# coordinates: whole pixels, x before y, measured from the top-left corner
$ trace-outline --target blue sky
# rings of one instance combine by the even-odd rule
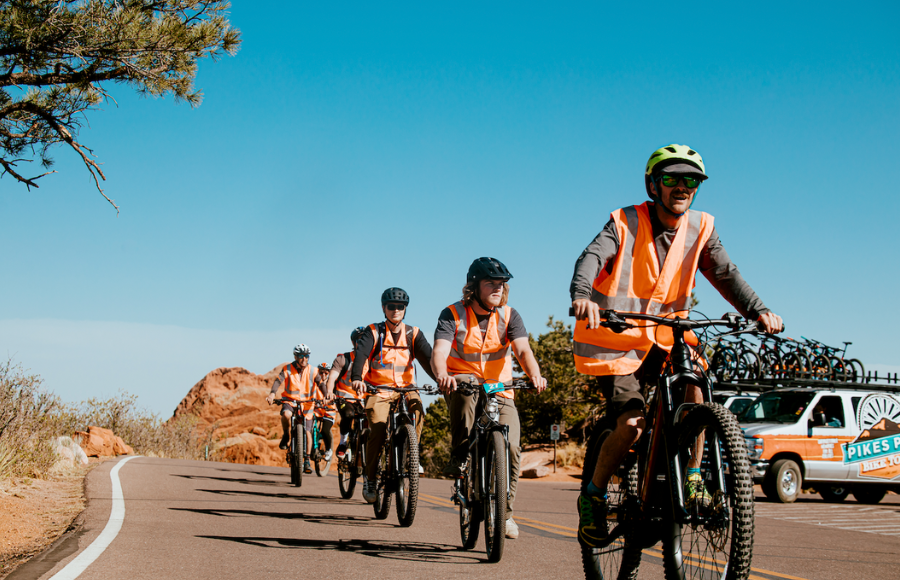
[[[853,341],[850,352],[872,368],[900,371],[892,306],[900,278],[896,266],[897,169],[900,83],[897,3],[757,3],[739,6],[708,2],[625,5],[497,3],[324,4],[236,1],[230,19],[243,36],[237,57],[201,62],[197,82],[206,97],[197,109],[165,99],[139,99],[123,86],[111,87],[116,100],[91,115],[80,139],[95,150],[108,176],[103,188],[122,208],[118,218],[70,151],[56,149],[57,171],[30,192],[7,176],[0,180],[4,280],[0,309],[0,352],[44,377],[48,387],[68,401],[132,391],[147,408],[167,416],[193,384],[216,366],[242,366],[260,374],[287,360],[297,341],[311,345],[314,362],[328,361],[347,347],[350,328],[380,319],[379,294],[387,286],[403,286],[412,298],[407,320],[431,334],[440,310],[458,298],[468,264],[479,255],[499,257],[513,273],[511,301],[535,335],[552,315],[567,321],[568,287],[575,259],[616,208],[645,201],[642,168],[653,149],[672,142],[689,144],[704,156],[709,174],[694,207],[712,213],[727,251],[765,303],[785,318],[789,333],[832,342]],[[698,283],[699,310],[713,317],[731,309],[700,276]]]

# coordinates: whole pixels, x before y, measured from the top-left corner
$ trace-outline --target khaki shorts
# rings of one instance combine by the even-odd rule
[[[634,410],[643,410],[645,406],[644,392],[647,386],[655,383],[669,352],[654,345],[640,366],[634,373],[627,375],[609,375],[597,377],[597,382],[607,403],[607,415],[611,418],[616,418],[626,412]]]

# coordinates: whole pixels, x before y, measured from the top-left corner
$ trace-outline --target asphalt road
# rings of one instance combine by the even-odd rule
[[[521,531],[520,539],[507,542],[503,559],[498,565],[486,563],[482,539],[474,551],[460,551],[457,513],[450,502],[449,481],[421,479],[419,510],[412,528],[399,528],[394,511],[385,521],[374,520],[372,507],[362,502],[359,485],[353,500],[340,500],[336,477],[305,476],[301,488],[291,486],[286,468],[144,458],[134,458],[118,470],[125,499],[125,515],[121,530],[106,550],[78,577],[85,580],[154,579],[238,580],[291,577],[361,577],[535,579],[583,577],[576,538],[575,484],[532,481],[521,481],[515,516]],[[800,580],[826,579],[888,579],[900,577],[900,497],[891,494],[878,506],[862,506],[851,499],[841,504],[825,504],[816,496],[804,496],[794,505],[758,501],[752,578]],[[110,471],[115,464],[108,461],[92,471],[85,482],[88,502],[79,529],[9,576],[9,580],[50,579],[98,537],[109,519],[113,503]],[[645,551],[640,578],[661,579],[663,575],[659,548]]]

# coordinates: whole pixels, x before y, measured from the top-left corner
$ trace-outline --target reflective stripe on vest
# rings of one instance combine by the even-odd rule
[[[456,323],[456,332],[447,361],[448,373],[452,375],[471,374],[482,381],[497,381],[507,383],[512,380],[512,359],[510,345],[508,338],[508,326],[511,310],[510,306],[496,307],[489,317],[486,331],[482,334],[478,320],[473,310],[462,302],[457,302],[449,307]],[[513,389],[507,389],[498,395],[505,398],[513,398]]]
[[[703,212],[689,211],[680,224],[661,268],[656,250],[650,218],[651,205],[647,202],[639,206],[631,206],[612,213],[619,241],[619,249],[610,269],[608,265],[602,269],[593,283],[591,300],[599,305],[601,310],[609,309],[658,315],[678,314],[686,317],[690,308],[692,291],[701,253],[713,230],[713,217]],[[625,375],[636,371],[652,346],[656,344],[667,350],[671,347],[671,333],[658,334],[656,328],[642,325],[619,334],[605,328],[587,329],[587,321],[577,321],[574,334],[574,351],[576,367],[580,373],[592,375]]]
[[[413,384],[415,379],[414,370],[414,364],[411,347],[407,342],[407,326],[402,322],[399,326],[399,341],[396,345],[393,340],[393,334],[386,328],[383,336],[379,336],[379,324],[373,324],[368,327],[374,338],[376,347],[380,346],[380,352],[371,356],[368,361],[369,367],[368,371],[364,376],[366,382],[377,386],[381,385],[403,387]],[[420,331],[417,327],[411,327],[413,331],[413,342]]]

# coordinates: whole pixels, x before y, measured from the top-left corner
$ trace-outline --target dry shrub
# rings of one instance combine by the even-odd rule
[[[136,453],[160,457],[190,459],[204,459],[206,446],[210,445],[214,426],[203,427],[193,415],[182,415],[163,422],[157,415],[136,407],[137,397],[126,393],[104,400],[94,398],[76,405],[66,405],[55,395],[44,390],[40,376],[26,373],[20,366],[8,361],[0,365],[0,480],[16,477],[47,477],[57,458],[50,443],[52,438],[86,430],[90,425],[109,429],[134,448]]]
[[[586,450],[586,445],[580,445],[574,441],[568,441],[557,448],[557,460],[560,467],[575,467],[579,468],[583,467]]]

